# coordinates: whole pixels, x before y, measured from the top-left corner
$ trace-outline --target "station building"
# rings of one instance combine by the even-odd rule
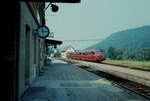
[[[5,12],[11,12],[9,16],[6,17],[6,21],[10,22],[7,26],[7,33],[5,33],[6,37],[8,37],[7,45],[5,44],[7,47],[7,51],[5,51],[5,58],[4,58],[9,71],[9,86],[10,90],[9,92],[11,101],[15,101],[21,97],[36,77],[37,76],[38,76],[41,69],[44,68],[45,64],[45,39],[43,38],[38,37],[35,31],[38,27],[38,26],[45,25],[45,16],[44,12],[45,4],[44,2],[21,2],[15,1],[7,5],[11,8]]]
[[[44,13],[45,3],[39,2],[20,2],[20,16],[20,28],[19,45],[19,65],[18,63],[19,71],[19,83],[18,81],[19,86],[18,86],[19,91],[18,92],[20,97],[23,93],[29,86],[35,78],[39,73],[41,69],[45,66],[44,62],[45,58],[44,54],[45,44],[45,39],[38,37],[34,30],[36,30],[38,26],[45,25],[45,20]]]
[[[9,73],[8,74],[8,80],[9,95],[9,101],[20,101],[21,96],[22,96],[29,87],[30,85],[39,74],[41,69],[43,69],[46,64],[45,60],[46,60],[45,56],[47,44],[53,42],[55,46],[56,45],[58,44],[53,41],[46,41],[46,40],[47,39],[38,37],[35,31],[38,27],[39,26],[46,25],[45,16],[45,2],[55,1],[58,2],[62,3],[66,3],[69,1],[69,3],[75,3],[80,1],[81,0],[17,0],[7,1],[8,0],[4,1],[6,5],[2,13],[2,17],[3,22],[1,23],[4,27],[3,31],[5,31],[2,37],[2,38],[6,40],[0,43],[2,43],[1,47],[6,49],[2,49],[2,55],[4,55],[3,59],[4,61],[1,65],[5,66],[4,70]],[[59,45],[62,42],[58,42]]]
[[[74,52],[75,52],[75,49],[70,45],[71,46],[66,46],[62,49],[61,53],[61,57],[66,58],[67,54],[67,53]]]

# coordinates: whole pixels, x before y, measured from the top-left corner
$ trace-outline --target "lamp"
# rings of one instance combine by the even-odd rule
[[[58,6],[53,4],[50,2],[48,6],[44,9],[44,13],[51,4],[51,9],[53,12],[57,12],[59,8]]]
[[[51,9],[53,12],[57,12],[59,8],[57,5],[51,4]]]

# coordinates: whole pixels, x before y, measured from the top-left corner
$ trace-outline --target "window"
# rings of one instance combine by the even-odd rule
[[[96,54],[94,55],[104,55],[105,54],[104,51],[99,51],[94,53]]]
[[[95,55],[95,53],[93,52],[91,52],[91,55]]]

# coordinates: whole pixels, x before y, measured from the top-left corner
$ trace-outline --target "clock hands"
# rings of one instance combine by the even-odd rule
[[[46,26],[42,26],[37,29],[39,37],[45,38],[46,37],[49,35],[49,30]]]

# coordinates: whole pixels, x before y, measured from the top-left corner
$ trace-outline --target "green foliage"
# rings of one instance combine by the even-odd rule
[[[118,60],[122,60],[123,58],[123,51],[118,49],[119,50],[115,50],[115,51],[116,58],[114,59]]]
[[[57,51],[54,55],[54,57],[60,57],[61,55],[61,54],[57,48]]]
[[[150,48],[143,48],[145,49],[138,50],[136,53],[136,58],[135,56],[136,60],[141,60],[145,61],[143,60],[149,61],[150,59]]]
[[[128,55],[126,59],[133,60],[137,59],[136,58],[136,54],[135,53],[131,53],[133,54]]]
[[[107,57],[111,59],[115,59],[115,48],[111,46],[111,48],[110,46],[107,53]]]
[[[118,49],[116,51],[115,47],[112,47],[112,46],[108,48],[107,57],[110,59],[116,60],[120,60],[123,59],[123,51]]]
[[[140,49],[130,54],[126,54],[124,53],[128,51],[124,50],[121,50],[117,49],[116,51],[116,48],[111,46],[111,47],[108,48],[107,55],[108,58],[114,60],[132,60],[145,61],[149,61],[150,59],[150,48],[148,48]]]

